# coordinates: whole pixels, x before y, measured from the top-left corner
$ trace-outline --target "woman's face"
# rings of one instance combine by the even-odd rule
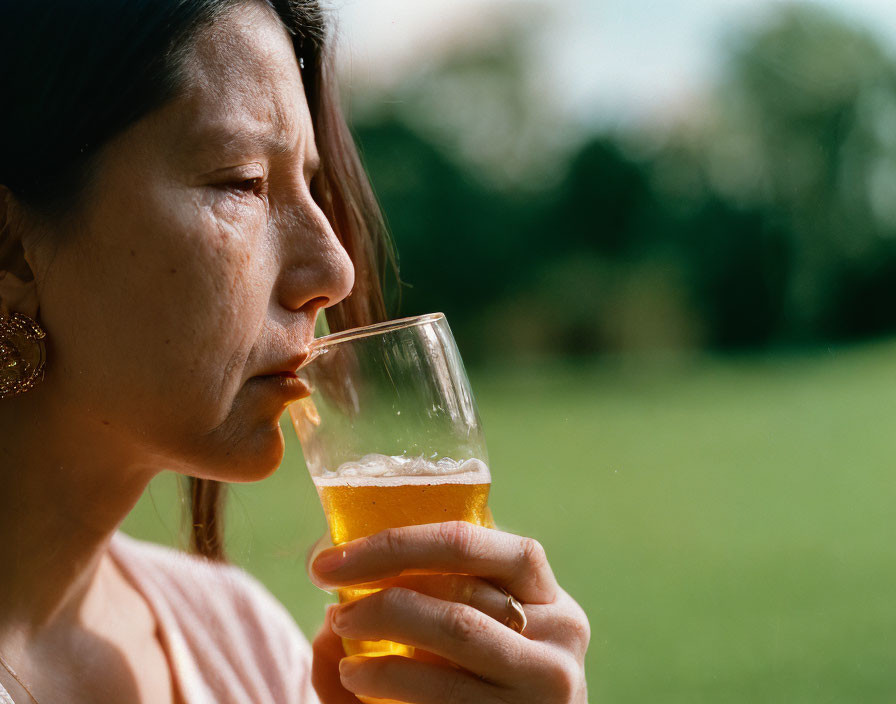
[[[132,126],[103,150],[98,178],[73,232],[56,238],[51,250],[36,249],[32,257],[39,291],[40,315],[50,335],[52,357],[43,387],[78,419],[116,443],[138,449],[137,457],[198,476],[234,481],[259,479],[277,468],[284,448],[278,421],[286,404],[302,394],[295,381],[276,374],[294,370],[312,337],[317,312],[349,295],[354,279],[352,264],[308,190],[319,160],[299,69],[288,35],[274,15],[259,3],[239,8],[200,37],[186,65],[187,83],[177,99]]]

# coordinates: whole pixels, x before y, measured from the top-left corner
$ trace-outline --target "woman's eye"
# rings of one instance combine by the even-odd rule
[[[227,186],[235,191],[246,192],[254,192],[258,191],[263,180],[259,177],[255,177],[232,182]]]

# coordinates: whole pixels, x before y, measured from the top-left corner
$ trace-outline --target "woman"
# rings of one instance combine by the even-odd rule
[[[509,534],[452,523],[393,530],[320,554],[311,568],[314,581],[337,586],[382,580],[394,587],[354,603],[331,608],[311,651],[284,609],[254,580],[223,561],[218,517],[221,482],[259,481],[277,468],[284,449],[277,419],[296,392],[289,377],[323,307],[336,330],[383,317],[377,270],[388,252],[364,177],[333,99],[320,12],[314,2],[247,0],[89,0],[80,4],[51,0],[0,4],[0,310],[0,563],[0,702],[152,702],[357,702],[356,695],[412,702],[586,702],[583,663],[589,628],[581,609],[558,587],[538,543]],[[194,556],[131,540],[116,530],[154,475],[167,468],[192,479]],[[433,654],[420,660],[343,658],[338,636],[405,641]],[[460,586],[431,577],[393,578],[406,571],[476,575]]]

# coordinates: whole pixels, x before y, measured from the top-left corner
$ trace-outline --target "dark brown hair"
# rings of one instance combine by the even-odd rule
[[[233,8],[248,2],[264,2],[275,12],[290,33],[297,56],[301,59],[303,80],[323,167],[312,183],[312,195],[329,220],[355,266],[355,286],[350,296],[326,312],[329,326],[334,331],[387,319],[383,290],[386,271],[397,272],[395,255],[376,201],[340,107],[325,19],[317,0],[79,0],[20,0],[0,5],[0,93],[5,101],[0,112],[0,183],[36,215],[48,218],[63,216],[77,206],[89,185],[100,148],[118,133],[175,96],[187,67],[184,59],[197,35]],[[190,478],[191,550],[214,560],[224,560],[222,515],[225,485],[214,481]]]

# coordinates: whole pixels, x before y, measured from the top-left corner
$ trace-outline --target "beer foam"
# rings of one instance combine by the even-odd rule
[[[490,472],[486,463],[478,459],[457,460],[447,457],[435,461],[422,457],[390,456],[375,453],[366,455],[360,459],[342,464],[334,471],[328,471],[312,477],[315,484],[319,486],[384,486],[454,484],[483,484],[490,483]]]

